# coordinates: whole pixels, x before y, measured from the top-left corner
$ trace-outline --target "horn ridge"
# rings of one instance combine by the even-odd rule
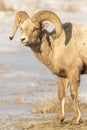
[[[17,30],[19,24],[24,21],[29,17],[27,13],[24,11],[18,11],[16,14],[14,23],[13,27],[12,34],[9,38],[11,39],[9,40],[12,40]]]
[[[38,22],[42,22],[47,20],[48,21],[52,22],[54,25],[56,29],[56,33],[54,37],[56,38],[60,36],[62,32],[62,26],[60,18],[53,12],[52,11],[42,10],[44,11],[40,11],[34,15],[31,19],[33,22],[37,21]]]

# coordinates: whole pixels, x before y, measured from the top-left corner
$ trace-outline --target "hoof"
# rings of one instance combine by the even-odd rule
[[[78,118],[73,118],[71,124],[74,125],[72,124],[77,125],[81,124],[80,123],[80,120],[76,119]]]
[[[56,117],[54,120],[54,122],[60,124],[64,123],[64,119],[66,118],[62,117],[63,118]]]

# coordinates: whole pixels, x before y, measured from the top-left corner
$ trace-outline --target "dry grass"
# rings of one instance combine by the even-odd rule
[[[58,98],[56,97],[50,100],[51,99],[43,99],[40,103],[35,105],[34,108],[33,113],[53,113],[58,112]],[[65,111],[69,113],[73,111],[73,107],[71,98],[69,97],[70,96],[66,97],[65,107]],[[80,110],[83,111],[85,110],[83,109],[87,109],[87,104],[83,103],[84,102],[79,101]]]
[[[23,97],[19,95],[20,96],[14,96],[13,100],[12,98],[12,103],[20,105],[26,104],[26,102],[25,102]]]
[[[41,127],[43,128],[45,126],[49,126],[47,125],[54,123],[51,121],[39,121],[41,122],[30,121],[32,122],[22,123],[22,125],[19,125],[19,128],[22,128],[24,130],[29,130],[33,128],[38,129],[38,127],[42,126]]]
[[[5,105],[9,103],[7,100],[0,100],[0,106]]]
[[[4,10],[5,12],[6,8],[6,7],[3,1],[1,0],[0,1],[0,10]]]
[[[57,98],[53,98],[52,100],[48,99],[43,99],[40,103],[35,105],[34,108],[33,113],[53,113],[57,111],[57,108],[58,102]]]
[[[83,121],[80,125],[71,125],[70,120],[67,121],[70,121],[64,124],[60,124],[56,123],[53,121],[46,121],[34,122],[30,122],[22,123],[20,122],[19,128],[21,128],[23,130],[86,130],[87,128],[87,120]]]
[[[65,10],[66,12],[70,12],[74,13],[78,11],[79,10],[77,5],[75,4],[70,4],[70,6],[69,4]]]
[[[10,7],[11,8],[7,8],[7,7],[4,2],[3,0],[0,0],[0,11],[14,11],[14,9]]]
[[[38,121],[32,122],[34,121],[24,123],[20,123],[23,125],[20,125],[20,129],[21,128],[24,130],[40,130],[38,129],[43,130],[49,130],[47,129],[52,130],[86,130],[87,128],[87,120],[84,118],[83,118],[80,125],[71,125],[71,119],[68,119],[66,123],[64,124],[59,124],[54,122],[54,120],[48,121],[50,120],[46,121],[42,121],[36,122]],[[35,105],[33,113],[39,113],[37,114],[44,113],[50,113],[57,112],[58,108],[57,110],[58,106],[58,101],[56,96],[55,98],[51,99],[53,100],[45,99],[39,103],[40,104]],[[73,107],[71,99],[72,98],[66,97],[66,107],[65,105],[66,109],[66,112],[71,112],[73,111]],[[79,104],[81,111],[83,111],[85,114],[87,119],[87,104],[83,103],[80,101],[79,100]]]
[[[5,126],[6,130],[10,130],[7,128],[11,127],[9,128],[16,129],[17,127],[17,130],[85,130],[87,129],[87,104],[83,103],[80,100],[79,103],[81,111],[83,111],[86,117],[86,118],[82,119],[81,124],[79,125],[71,125],[71,119],[66,120],[66,123],[62,124],[55,123],[55,121],[53,120],[38,121],[29,121],[28,119],[22,120],[21,119],[19,120],[20,119],[14,120],[0,120],[0,128],[4,129],[3,128],[2,126]],[[53,98],[52,100],[46,99],[45,99],[38,104],[36,106],[35,104],[34,113],[39,113],[37,114],[44,113],[48,113],[48,112],[50,113],[57,112],[58,102],[57,97]],[[67,97],[66,98],[66,110],[67,112],[71,112],[72,110],[72,103],[71,98]],[[16,99],[16,103],[21,103],[22,101],[21,102],[19,98],[17,101]],[[43,119],[44,120],[44,116]]]
[[[69,122],[66,124],[59,124],[52,121],[39,121],[41,122],[33,121],[28,122],[30,121],[23,122],[22,120],[20,120],[16,119],[18,120],[10,120],[6,119],[8,120],[4,119],[6,120],[0,120],[0,128],[3,130],[87,130],[87,120],[83,121],[80,125],[71,125],[71,123]]]

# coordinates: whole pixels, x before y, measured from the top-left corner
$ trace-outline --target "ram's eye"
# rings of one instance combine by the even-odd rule
[[[35,28],[35,30],[39,30],[39,28]]]
[[[19,28],[22,30],[22,27]]]
[[[39,28],[34,28],[33,32],[39,30]]]
[[[32,32],[34,32],[40,29],[38,28],[34,28]]]

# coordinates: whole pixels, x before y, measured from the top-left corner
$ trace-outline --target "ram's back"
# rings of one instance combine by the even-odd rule
[[[70,53],[72,52],[74,56],[74,53],[77,53],[83,60],[87,65],[87,25],[84,25],[72,23],[73,24],[69,23],[67,23],[63,25],[64,30],[65,34],[64,48],[66,48],[63,50],[67,50],[69,53],[69,48],[71,50]],[[85,57],[85,62],[84,60]]]
[[[82,25],[71,23],[67,23],[63,24],[63,32],[61,36],[57,41],[56,39],[56,42],[54,46],[54,56],[53,61],[55,68],[59,68],[67,70],[67,71],[73,69],[77,68],[81,68],[83,65],[87,67],[87,25]]]

